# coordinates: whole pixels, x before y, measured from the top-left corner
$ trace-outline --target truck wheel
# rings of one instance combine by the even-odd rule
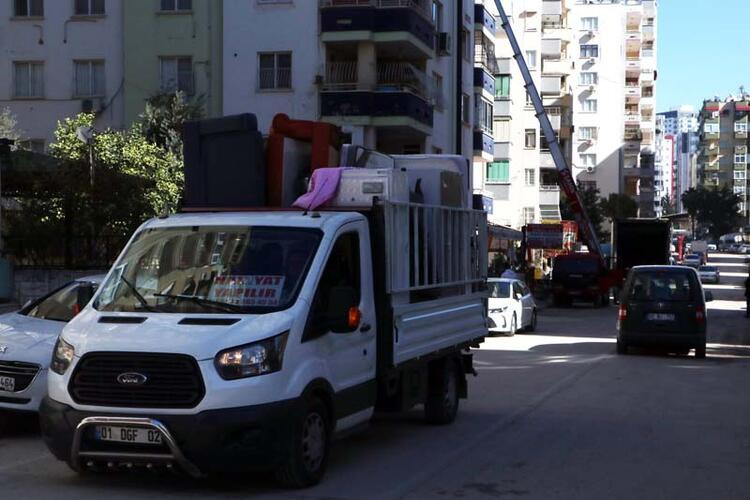
[[[703,345],[695,348],[695,357],[699,359],[705,359],[706,357],[706,348],[705,344]]]
[[[320,399],[314,398],[309,403],[303,417],[294,427],[292,439],[292,448],[288,459],[276,472],[277,480],[287,487],[296,489],[309,487],[319,483],[325,473],[331,442],[331,427],[327,408]]]
[[[425,417],[428,423],[435,425],[444,425],[452,423],[456,418],[459,402],[459,377],[458,366],[453,359],[445,359],[431,364],[429,371],[428,393],[424,407]]]

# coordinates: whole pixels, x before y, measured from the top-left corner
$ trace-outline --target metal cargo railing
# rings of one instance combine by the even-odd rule
[[[478,284],[484,282],[487,276],[487,228],[486,213],[470,209],[399,202],[384,202],[386,233],[386,263],[387,269],[386,284],[388,293],[406,292]]]

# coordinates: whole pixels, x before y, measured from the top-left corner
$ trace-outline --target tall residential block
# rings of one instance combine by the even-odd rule
[[[674,145],[675,176],[674,181],[675,186],[674,199],[678,211],[684,211],[681,199],[681,194],[694,186],[696,158],[700,139],[698,133],[698,115],[693,107],[688,105],[684,105],[677,108],[657,114],[657,119],[661,118],[663,125],[657,125],[657,135],[660,129],[664,135],[673,137]],[[656,197],[657,206],[660,198]]]
[[[657,217],[665,216],[664,207],[664,202],[668,200],[669,203],[676,206],[677,192],[677,171],[676,150],[675,146],[676,140],[674,133],[668,132],[665,123],[665,117],[661,114],[657,114],[656,121],[656,145],[655,174],[654,182],[655,192],[654,210]]]
[[[310,0],[295,2],[224,0],[223,52],[224,56],[224,113],[254,112],[258,115],[260,129],[267,133],[274,114],[285,113],[296,119],[321,120],[340,125],[352,143],[394,154],[415,153],[460,153],[470,159],[482,156],[483,145],[474,141],[474,130],[483,131],[474,118],[474,98],[475,92],[473,35],[476,29],[473,0],[452,1],[330,0]]]
[[[222,116],[222,50],[223,0],[123,0],[124,85],[125,105],[125,124],[128,125],[138,120],[149,98],[159,93],[180,90],[203,101],[205,116]]]
[[[748,147],[750,143],[748,132],[750,117],[750,95],[743,93],[723,100],[713,99],[704,101],[700,114],[700,150],[698,158],[698,172],[700,184],[706,187],[717,187],[728,186],[741,198],[740,211],[747,222],[748,214],[748,198],[747,189],[748,167]]]
[[[625,193],[638,202],[640,216],[654,215],[655,103],[657,12],[656,0],[577,0],[573,8],[577,78],[574,94],[574,120],[576,135],[573,146],[574,174],[581,186],[598,188],[604,197],[612,193]]]
[[[53,133],[58,121],[84,111],[96,114],[95,128],[122,127],[123,119],[122,0],[82,0],[76,1],[6,0],[1,2],[3,10],[0,15],[0,109],[7,107],[16,117],[24,148],[42,153],[53,139]]]

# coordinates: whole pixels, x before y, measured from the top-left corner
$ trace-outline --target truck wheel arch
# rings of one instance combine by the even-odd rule
[[[317,378],[310,382],[306,387],[302,393],[301,398],[302,401],[306,401],[313,397],[321,400],[324,404],[329,412],[331,419],[330,425],[335,426],[335,413],[334,396],[335,392],[331,384],[326,380],[322,378]]]

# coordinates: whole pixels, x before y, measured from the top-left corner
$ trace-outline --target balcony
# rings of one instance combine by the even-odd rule
[[[626,113],[625,116],[625,121],[626,125],[640,125],[641,121],[641,117],[639,114],[635,113]]]
[[[512,58],[497,58],[497,68],[498,74],[503,74],[507,75],[512,73],[512,64],[514,64]]]
[[[542,150],[540,153],[540,168],[547,169],[556,169],[556,164],[555,166],[554,160],[550,152],[546,150]]]
[[[558,185],[553,184],[551,185],[539,185],[539,205],[559,205],[560,201],[560,189]]]
[[[395,89],[391,91],[371,91],[365,90],[343,91],[321,91],[320,96],[321,115],[323,120],[339,124],[347,124],[381,126],[408,126],[427,134],[432,133],[433,117],[433,107],[422,97],[408,91]]]
[[[655,36],[655,26],[652,24],[644,24],[641,29],[643,36],[644,40],[654,40]]]
[[[561,127],[562,122],[560,114],[553,114],[548,111],[548,117],[551,124],[554,130],[559,131]]]
[[[720,171],[720,163],[717,159],[713,161],[707,162],[703,164],[704,168],[704,170],[709,171],[713,171],[717,172]]]
[[[474,156],[482,159],[486,161],[492,161],[494,157],[494,139],[492,135],[482,130],[475,130],[473,134],[473,144]]]
[[[326,42],[343,42],[372,41],[389,45],[406,57],[428,59],[434,57],[434,46],[435,30],[427,4],[413,0],[320,0],[321,24],[321,41]]]
[[[541,46],[541,52],[542,58],[559,59],[561,58],[563,52],[564,44],[563,40],[559,39],[543,39]]]
[[[509,99],[496,99],[493,105],[493,115],[497,117],[510,117],[511,115],[512,101]]]
[[[655,53],[654,49],[648,49],[644,48],[641,52],[641,57],[642,59],[649,58],[653,58],[655,54]]]
[[[558,96],[563,93],[562,78],[563,77],[557,76],[542,75],[541,82],[541,95],[544,96],[550,95],[553,96]]]
[[[718,178],[711,178],[703,180],[703,184],[706,186],[714,187],[718,187],[720,184],[720,182]]]
[[[745,171],[747,168],[747,164],[745,163],[734,163],[734,170]]]
[[[495,142],[493,150],[494,158],[499,160],[504,159],[510,159],[511,155],[511,142]]]
[[[475,4],[474,9],[474,13],[475,27],[485,32],[487,36],[494,38],[497,30],[497,21],[493,15],[481,4]]]
[[[650,69],[642,69],[641,72],[640,79],[642,83],[650,83],[654,82],[654,71]]]
[[[563,12],[563,0],[542,0],[542,13],[543,17],[557,16],[561,16]]]
[[[655,7],[655,0],[642,0],[641,4],[642,6],[643,11],[646,16],[651,16],[655,15],[656,12]]]
[[[490,100],[494,99],[495,93],[495,77],[484,68],[476,68],[475,66],[473,76],[474,82],[474,86],[477,92],[487,92],[489,101]]]
[[[626,70],[630,70],[639,71],[641,70],[641,62],[640,55],[636,56],[628,56],[626,62]]]
[[[637,85],[626,85],[625,90],[625,96],[631,100],[640,100],[642,93],[641,87]]]
[[[572,65],[572,61],[563,59],[564,60],[559,60],[547,59],[542,61],[542,74],[570,75],[573,70]]]

